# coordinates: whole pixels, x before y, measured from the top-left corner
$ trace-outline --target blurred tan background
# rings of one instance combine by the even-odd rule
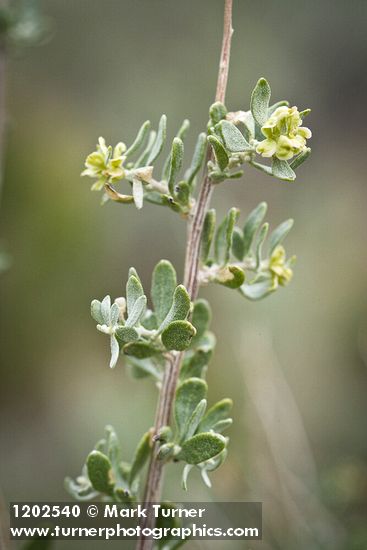
[[[132,140],[139,125],[149,117],[155,124],[165,111],[173,135],[183,117],[192,120],[187,150],[191,151],[197,133],[206,125],[208,107],[213,100],[222,29],[222,0],[79,0],[44,0],[43,10],[53,18],[54,36],[48,44],[13,57],[9,70],[9,100],[10,128],[0,226],[1,240],[12,258],[12,266],[0,278],[1,365],[0,388],[0,484],[7,500],[64,500],[63,476],[78,474],[86,455],[109,422],[116,427],[129,458],[139,436],[153,421],[156,393],[151,381],[131,381],[121,362],[113,372],[108,369],[108,342],[97,331],[88,311],[91,298],[122,295],[129,266],[135,266],[148,288],[153,265],[162,257],[173,261],[181,274],[186,226],[172,212],[148,204],[142,211],[113,204],[100,208],[100,195],[89,192],[90,182],[79,178],[85,156],[93,149],[99,134],[112,143]],[[281,183],[247,168],[244,179],[219,186],[213,202],[220,213],[237,204],[244,216],[261,200],[267,200],[272,227],[291,216],[297,223],[287,240],[287,251],[298,256],[292,285],[259,303],[249,303],[230,290],[213,286],[202,292],[212,303],[218,347],[209,372],[210,401],[230,395],[235,403],[229,460],[213,477],[213,491],[206,490],[194,473],[190,481],[190,499],[264,500],[264,541],[245,548],[268,550],[367,550],[367,470],[366,416],[367,408],[366,179],[365,175],[366,47],[367,4],[364,0],[256,1],[235,0],[234,35],[227,104],[231,110],[247,109],[251,90],[260,75],[270,79],[274,101],[286,98],[301,108],[312,107],[308,123],[313,132],[311,159],[299,169],[296,184]],[[180,487],[181,465],[169,468],[165,497],[188,500]]]

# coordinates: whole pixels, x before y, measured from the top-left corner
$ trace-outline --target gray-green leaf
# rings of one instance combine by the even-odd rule
[[[178,456],[178,458],[185,461],[189,464],[199,464],[216,456],[225,448],[226,444],[225,438],[219,434],[210,433],[202,433],[194,435],[193,437],[184,442],[182,449]]]
[[[219,421],[227,419],[230,412],[232,408],[233,404],[232,399],[226,398],[218,402],[209,409],[206,414],[199,426],[200,432],[207,432],[213,429],[214,427]]]
[[[201,245],[201,260],[205,263],[208,258],[212,241],[214,236],[215,231],[216,219],[216,213],[215,209],[210,209],[206,214],[204,222],[202,238]]]
[[[211,145],[215,156],[216,162],[221,171],[225,170],[227,167],[229,162],[229,158],[227,153],[224,147],[220,141],[214,136],[212,135],[207,137],[210,144]]]
[[[269,256],[273,252],[276,247],[282,242],[292,228],[294,223],[294,219],[288,219],[275,228],[271,234],[269,240]]]
[[[137,446],[132,462],[130,474],[130,486],[132,484],[144,466],[148,459],[151,451],[150,440],[151,442],[151,435],[148,430],[143,436]]]
[[[145,342],[136,341],[138,342],[131,342],[127,344],[123,347],[123,351],[126,355],[135,357],[139,359],[143,359],[154,356],[158,351],[155,347]]]
[[[122,346],[130,342],[132,342],[138,340],[139,336],[137,332],[134,328],[125,326],[119,326],[115,331],[115,335],[117,339]]]
[[[159,124],[157,135],[153,146],[146,162],[147,165],[151,165],[156,159],[162,151],[166,138],[166,129],[167,119],[166,115],[162,115]]]
[[[105,323],[104,318],[102,315],[101,308],[101,302],[98,300],[93,300],[91,303],[91,315],[94,320],[98,323],[100,324],[104,324]]]
[[[249,161],[249,164],[255,168],[261,171],[270,176],[272,176],[273,175],[271,167],[257,162],[255,161]]]
[[[94,489],[100,492],[108,495],[112,495],[115,482],[113,477],[112,466],[110,461],[106,455],[98,451],[94,450],[88,455],[87,462],[88,476]]]
[[[105,324],[109,326],[110,322],[111,299],[109,295],[108,294],[102,301],[101,304],[101,314]]]
[[[134,308],[135,303],[140,297],[144,295],[144,291],[141,283],[139,279],[133,275],[130,275],[126,287],[127,312],[129,316],[132,312]]]
[[[138,324],[143,316],[145,312],[147,301],[146,295],[142,295],[135,301],[133,306],[131,309],[125,325],[127,327],[132,327]]]
[[[114,368],[116,366],[119,356],[120,350],[118,341],[115,336],[116,335],[111,335],[110,342],[111,355],[110,364],[110,368]]]
[[[229,418],[218,421],[213,427],[213,431],[217,433],[221,433],[231,426],[232,426],[233,422],[233,420],[232,418]]]
[[[296,178],[296,174],[290,166],[287,161],[280,160],[276,157],[273,157],[272,164],[272,172],[274,176],[282,180],[287,181],[294,181]]]
[[[243,296],[249,299],[254,301],[259,300],[265,297],[274,291],[272,279],[270,275],[266,274],[261,274],[250,284],[245,283],[241,286],[239,290]]]
[[[120,445],[115,429],[109,425],[105,427],[106,435],[106,441],[107,455],[110,460],[112,465],[117,467],[119,463],[120,459],[120,454],[121,452]]]
[[[232,238],[232,251],[234,255],[238,260],[242,261],[244,257],[245,253],[245,249],[244,242],[243,233],[238,227],[234,227]]]
[[[192,339],[196,332],[196,331],[192,324],[185,320],[177,320],[170,323],[165,329],[162,333],[162,342],[167,350],[183,351],[189,347]]]
[[[160,325],[167,315],[171,307],[173,299],[173,295],[177,284],[176,275],[176,271],[170,262],[166,260],[161,260],[155,267],[153,272],[152,281],[151,295],[155,313],[157,318],[158,325]]]
[[[196,334],[193,340],[193,344],[201,339],[205,332],[208,328],[210,324],[212,316],[210,306],[207,300],[203,299],[197,299],[194,303],[192,318],[192,323],[196,330]]]
[[[218,228],[215,239],[215,257],[217,262],[224,265],[229,262],[230,257],[230,253],[232,246],[232,237],[234,228],[239,214],[239,209],[232,207],[225,218],[221,224]]]
[[[194,410],[187,424],[186,430],[183,436],[184,439],[188,439],[192,437],[196,431],[205,413],[207,403],[206,399],[202,399],[198,404]]]
[[[206,144],[206,133],[200,133],[198,137],[190,167],[185,174],[185,179],[188,183],[191,186],[196,175],[200,169],[202,165],[205,156]]]
[[[151,131],[149,134],[148,140],[144,150],[136,162],[134,166],[136,168],[147,165],[147,161],[153,146],[156,140],[157,135],[155,131]]]
[[[249,253],[255,235],[266,213],[267,209],[267,205],[265,202],[261,202],[249,215],[245,223],[243,232],[244,244],[244,257]]]
[[[149,120],[144,122],[140,128],[136,137],[134,141],[124,154],[125,157],[128,158],[132,155],[143,145],[146,138],[148,134],[150,127],[150,122]]]
[[[219,102],[216,102],[210,106],[209,113],[210,118],[213,125],[214,126],[217,124],[226,117],[227,113],[227,109],[223,103]]]
[[[195,377],[199,378],[203,377],[204,370],[205,370],[210,360],[212,354],[212,350],[206,351],[201,349],[197,349],[192,356],[185,357],[180,373],[180,381],[191,377]]]
[[[259,232],[259,235],[257,240],[255,253],[256,263],[256,270],[258,270],[261,262],[261,259],[262,247],[268,232],[269,226],[267,222],[262,225],[262,226]]]
[[[254,118],[261,128],[268,119],[268,113],[269,103],[271,95],[271,90],[269,84],[265,78],[260,78],[257,83],[252,93],[250,107]]]
[[[204,380],[197,378],[190,378],[186,380],[177,388],[176,393],[174,411],[176,424],[178,429],[179,439],[186,433],[187,426],[196,407],[202,400],[206,398],[207,390],[207,385]]]
[[[154,361],[149,358],[141,359],[131,356],[126,359],[126,364],[130,370],[132,377],[138,379],[145,378],[151,376],[157,381],[161,380],[162,376],[160,371],[156,365]]]
[[[159,328],[159,332],[162,332],[168,325],[174,321],[181,320],[185,320],[190,310],[191,303],[190,298],[184,286],[180,285],[176,287],[174,292],[172,305],[170,309],[165,318],[161,324]]]
[[[295,157],[292,160],[289,164],[293,171],[297,168],[310,156],[311,152],[311,148],[307,148]]]
[[[243,152],[252,149],[250,145],[246,140],[240,130],[232,123],[223,119],[216,127],[223,140],[225,146],[227,150],[233,153],[239,152]]]
[[[170,193],[174,196],[174,185],[178,174],[181,169],[183,161],[184,149],[183,141],[179,138],[175,137],[173,141],[172,146],[170,160],[170,165],[168,183]]]

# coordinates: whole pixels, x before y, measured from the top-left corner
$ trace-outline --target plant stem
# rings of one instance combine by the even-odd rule
[[[203,179],[194,213],[189,223],[186,251],[184,284],[192,300],[196,298],[199,286],[198,281],[200,246],[203,227],[205,216],[208,209],[213,190],[213,186],[208,176],[206,167]],[[169,424],[179,372],[184,353],[173,354],[167,363],[158,402],[155,422],[154,433],[157,434],[162,427]],[[232,25],[232,10],[233,0],[225,0],[224,15],[223,40],[219,68],[215,100],[224,103],[228,77],[231,42],[233,32]],[[160,502],[163,474],[163,462],[157,459],[157,444],[154,442],[145,488],[144,503]],[[137,550],[150,550],[154,542],[143,537],[137,543]],[[154,525],[153,518],[148,517],[141,526],[142,528]],[[212,154],[208,154],[206,161],[210,160]]]

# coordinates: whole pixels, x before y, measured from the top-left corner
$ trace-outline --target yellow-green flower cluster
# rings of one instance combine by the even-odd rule
[[[272,289],[275,290],[279,285],[284,286],[291,280],[293,276],[293,272],[289,264],[294,263],[295,257],[293,257],[287,261],[285,249],[279,244],[274,250],[270,258],[269,265],[269,269],[271,274],[272,280]]]
[[[118,143],[112,151],[112,146],[106,146],[105,139],[100,137],[98,142],[96,151],[92,152],[86,159],[85,164],[86,169],[82,172],[81,176],[87,176],[96,179],[95,183],[92,186],[92,190],[101,190],[106,183],[113,183],[122,179],[125,177],[125,171],[123,165],[125,158],[123,154],[126,150],[125,144],[121,142]]]
[[[260,142],[256,147],[256,151],[264,157],[271,157],[275,156],[280,160],[290,160],[293,156],[302,152],[306,147],[306,140],[311,138],[312,134],[309,128],[301,126],[302,122],[302,117],[297,108],[293,107],[282,106],[277,108],[271,116],[262,127],[261,130],[266,139]]]

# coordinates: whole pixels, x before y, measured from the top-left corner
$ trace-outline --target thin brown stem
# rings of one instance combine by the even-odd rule
[[[205,168],[203,179],[194,213],[189,223],[185,262],[184,284],[192,300],[196,298],[198,291],[198,276],[201,238],[205,216],[208,209],[213,190],[213,186],[208,176],[207,168]],[[158,402],[154,431],[155,436],[162,427],[169,424],[179,372],[183,357],[183,353],[172,354],[167,364]],[[223,40],[219,68],[215,101],[225,102],[229,67],[231,40],[233,32],[232,25],[232,10],[233,0],[225,0],[224,15]],[[145,505],[160,501],[163,478],[163,462],[157,458],[157,443],[154,441],[145,489],[144,500]],[[151,550],[154,542],[142,536],[137,545],[137,550]],[[141,527],[151,527],[155,521],[149,516]],[[208,153],[207,162],[212,157]]]

